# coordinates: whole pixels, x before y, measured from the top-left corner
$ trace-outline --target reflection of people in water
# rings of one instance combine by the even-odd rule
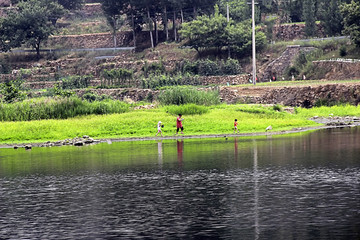
[[[238,160],[238,147],[237,138],[234,138],[234,155],[235,157],[234,158],[236,163]]]
[[[183,161],[183,140],[178,140],[177,143],[177,156],[179,165],[182,165]]]
[[[162,141],[159,141],[158,144],[158,162],[159,166],[162,166],[163,162],[162,146]]]

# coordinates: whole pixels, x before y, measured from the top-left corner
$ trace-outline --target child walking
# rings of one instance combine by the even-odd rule
[[[162,128],[161,130],[162,126],[162,122],[160,120],[157,125],[157,129],[158,131],[156,135],[154,136],[156,136],[160,133],[163,138],[162,132]]]
[[[178,114],[177,121],[176,120],[177,124],[177,128],[176,135],[177,133],[178,135],[179,129],[181,129],[181,134],[183,134],[183,128],[184,130],[182,123],[182,122],[184,119],[182,118],[182,114]]]
[[[239,133],[239,131],[237,127],[238,124],[237,119],[235,119],[234,124],[234,134],[237,130],[237,133]]]

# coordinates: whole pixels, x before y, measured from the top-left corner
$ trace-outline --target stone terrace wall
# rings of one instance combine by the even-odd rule
[[[360,79],[360,61],[358,61],[350,59],[349,60],[343,59],[337,59],[339,60],[334,60],[314,61],[313,63],[315,68],[319,70],[322,76],[320,76],[321,78],[331,80],[355,79]]]
[[[302,47],[299,45],[291,45],[293,46],[288,46],[281,56],[268,64],[262,74],[259,74],[261,82],[262,81],[269,81],[269,80],[273,75],[279,78],[285,74],[285,70],[290,66],[301,51],[304,52],[309,52],[315,50],[315,48],[311,47]]]
[[[275,25],[273,28],[273,38],[279,40],[286,41],[290,41],[296,39],[303,39],[307,38],[305,35],[304,28],[305,30],[305,24],[284,24],[280,25]],[[324,29],[322,25],[320,24],[316,24],[317,27],[316,32],[316,37],[325,37]]]
[[[95,34],[87,34],[77,35],[55,36],[49,38],[48,43],[49,46],[63,46],[67,48],[104,48],[113,47],[113,38],[112,34],[108,33],[99,33]],[[121,32],[117,34],[117,46],[130,46],[132,39],[132,32]]]
[[[240,75],[222,76],[202,76],[200,77],[200,81],[202,84],[203,85],[227,85],[227,84],[232,85],[237,85],[244,84],[248,83],[248,78],[249,78],[247,74],[242,74],[244,75]]]
[[[285,87],[281,88],[255,89],[250,93],[244,93],[242,89],[237,88],[225,87],[221,88],[220,95],[223,100],[228,103],[235,103],[240,102],[262,104],[281,104],[286,106],[311,107],[319,100],[330,102],[346,102],[357,105],[360,101],[360,84],[345,85],[339,84],[329,84],[313,87],[309,86],[305,87]],[[257,94],[257,90],[262,93]]]

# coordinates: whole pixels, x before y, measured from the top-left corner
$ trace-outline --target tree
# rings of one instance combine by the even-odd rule
[[[60,14],[65,12],[62,6],[55,2],[48,2],[45,0],[37,1],[39,0],[31,0],[19,3],[17,9],[8,13],[7,17],[2,20],[0,28],[2,50],[9,50],[12,48],[19,47],[23,44],[26,44],[32,47],[36,50],[38,59],[40,56],[40,45],[54,32],[55,28],[52,23],[62,16]]]
[[[247,4],[247,0],[242,0],[238,1],[236,0],[230,1],[224,0],[220,0],[219,7],[222,14],[226,15],[227,9],[227,3],[229,6],[229,14],[232,19],[236,22],[240,22],[245,20],[251,18],[251,5]]]
[[[204,49],[213,48],[218,48],[218,50],[227,45],[227,38],[225,30],[226,26],[228,25],[227,18],[220,14],[217,6],[215,12],[213,16],[208,16],[204,15],[199,17],[191,22],[185,23],[182,26],[180,33],[183,37],[188,39],[188,44],[192,47],[199,52]]]
[[[124,24],[124,20],[121,18],[124,14],[124,10],[130,2],[127,0],[102,0],[102,8],[105,15],[108,23],[111,27],[113,31],[114,47],[117,47],[116,36],[117,29],[122,25]]]
[[[236,52],[238,54],[251,54],[252,36],[251,20],[248,20],[235,24],[231,18],[228,23],[226,17],[219,13],[218,7],[216,5],[214,15],[210,16],[200,16],[195,20],[188,23],[184,23],[180,32],[183,37],[188,39],[187,44],[191,46],[200,53],[202,51],[213,48],[217,49],[219,53],[223,47],[230,47],[232,51]],[[263,47],[266,43],[266,38],[263,32],[258,31],[256,35],[256,43],[258,48]]]
[[[324,18],[323,17],[325,31],[327,35],[331,36],[340,35],[343,29],[342,19],[343,19],[339,9],[339,6],[341,1],[339,0],[330,0],[330,1],[324,9],[325,9]]]
[[[63,6],[64,8],[68,10],[72,10],[81,9],[84,3],[84,0],[53,0],[49,1],[46,1],[49,3],[54,2],[52,3],[56,3],[56,2]],[[11,2],[13,5],[21,2],[25,2],[28,0],[11,0]]]
[[[353,0],[348,4],[343,4],[340,6],[340,10],[343,16],[344,28],[344,34],[349,34],[351,39],[356,45],[358,47],[360,47],[360,3]]]
[[[305,32],[306,36],[314,36],[316,32],[316,28],[315,9],[315,0],[304,0],[303,14],[303,18],[305,22]]]
[[[227,26],[226,31],[228,36],[228,40],[231,51],[237,54],[242,55],[249,55],[252,50],[252,33],[251,20],[246,20],[235,25],[231,25]],[[260,27],[257,27],[256,30],[255,41],[257,50],[260,50],[264,48],[266,44],[266,36],[264,32],[260,31]]]

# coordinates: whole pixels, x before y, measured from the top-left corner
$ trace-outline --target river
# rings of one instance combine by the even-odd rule
[[[360,239],[360,128],[322,130],[314,132],[282,136],[268,136],[252,138],[182,139],[176,140],[104,143],[85,147],[66,146],[62,147],[23,149],[0,149],[0,239]]]

